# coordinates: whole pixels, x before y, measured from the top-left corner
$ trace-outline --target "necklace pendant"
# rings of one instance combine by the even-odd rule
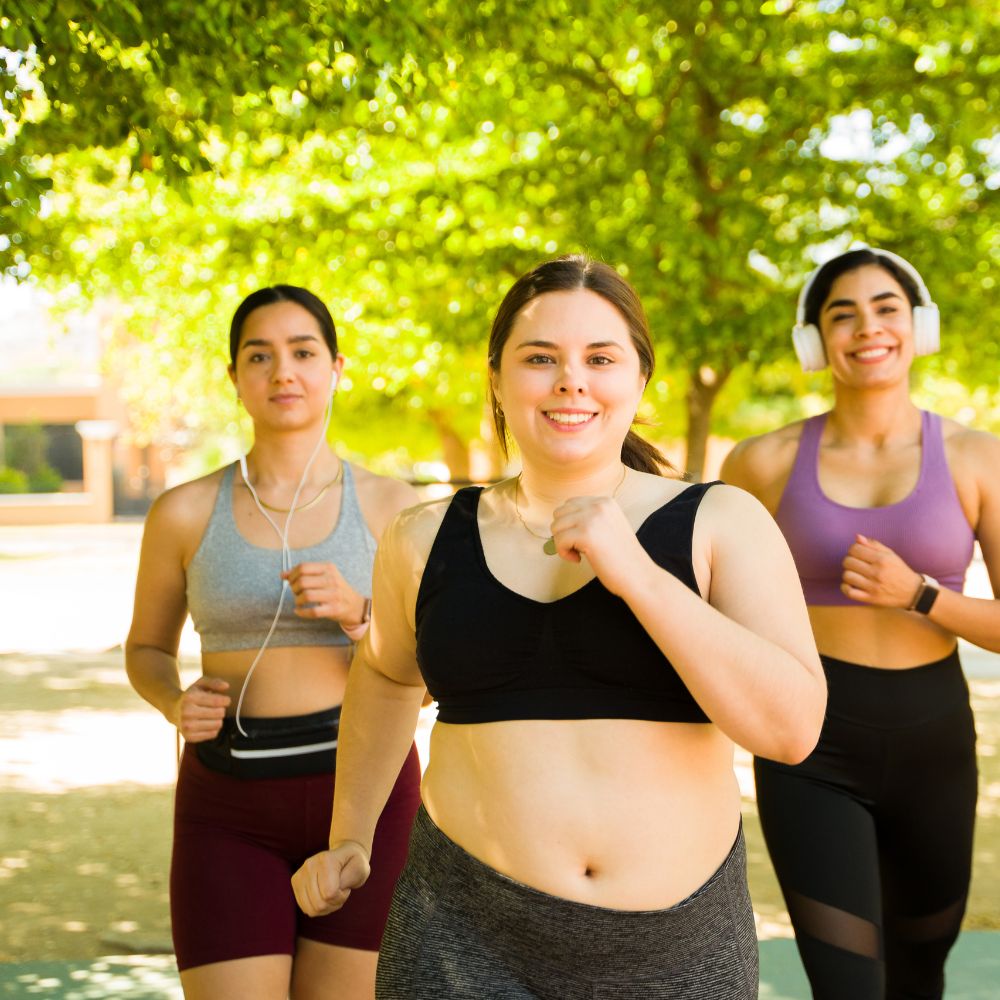
[[[551,536],[545,540],[542,548],[544,553],[547,555],[552,556],[557,554],[557,549],[553,538]]]

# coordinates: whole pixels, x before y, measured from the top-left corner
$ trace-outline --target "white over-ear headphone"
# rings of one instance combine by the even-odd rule
[[[846,253],[864,250],[894,263],[913,279],[917,287],[920,304],[913,307],[912,311],[915,354],[919,356],[935,353],[940,347],[940,320],[938,307],[932,300],[928,290],[920,275],[910,263],[890,251],[872,248],[862,244],[851,247]],[[827,261],[810,274],[800,294],[797,305],[796,324],[792,331],[793,346],[798,359],[804,371],[819,371],[827,366],[827,359],[820,332],[816,324],[807,324],[805,320],[806,302],[811,288],[818,276],[831,261]]]

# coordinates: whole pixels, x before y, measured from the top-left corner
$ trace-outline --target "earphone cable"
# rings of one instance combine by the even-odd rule
[[[249,480],[245,454],[240,457],[240,468],[243,479],[258,509],[278,536],[281,543],[281,566],[283,574],[291,569],[291,551],[288,540],[290,524],[300,495],[311,467],[325,441],[333,407],[333,392],[331,391],[327,402],[322,432],[305,466],[292,500],[283,528],[281,530],[264,508],[254,487]],[[274,617],[263,642],[253,660],[242,685],[235,713],[235,724],[238,731],[245,737],[250,736],[244,729],[241,722],[241,709],[250,680],[274,633],[281,615],[285,595],[289,588],[288,579],[282,579],[278,602]]]

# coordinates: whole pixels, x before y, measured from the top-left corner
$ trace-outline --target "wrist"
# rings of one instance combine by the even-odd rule
[[[353,845],[361,850],[369,864],[371,860],[371,846],[357,840],[340,838],[336,839],[331,838],[329,842],[329,850],[333,851],[346,846]]]
[[[355,622],[341,622],[341,628],[352,642],[358,642],[368,630],[371,617],[371,598],[359,596],[360,606]]]

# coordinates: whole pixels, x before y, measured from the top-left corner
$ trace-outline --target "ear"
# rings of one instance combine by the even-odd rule
[[[234,366],[231,363],[227,368],[227,373],[232,384],[233,384],[236,394],[237,399],[241,398]]]
[[[345,358],[343,354],[338,353],[333,361],[331,380],[332,391],[335,392],[341,381],[345,362]]]
[[[499,386],[499,372],[491,367],[488,367],[488,375],[489,383],[492,394],[498,405],[502,409],[502,398]]]

